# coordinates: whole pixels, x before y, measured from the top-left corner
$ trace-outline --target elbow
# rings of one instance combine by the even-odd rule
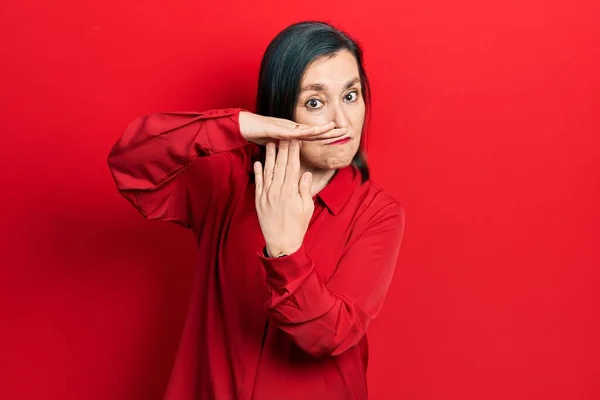
[[[131,188],[126,184],[131,178],[123,166],[123,162],[119,158],[119,157],[114,148],[113,148],[107,157],[106,162],[114,182],[119,192],[123,192]]]
[[[324,330],[320,332],[302,331],[302,332],[284,327],[281,328],[287,332],[295,343],[302,351],[315,358],[323,358],[336,356],[340,355],[358,344],[364,336],[366,332],[366,326],[356,321],[356,323],[347,326],[343,329],[328,331]]]
[[[352,307],[342,302],[337,302],[335,306],[324,314],[317,316],[300,312],[296,314],[282,314],[278,308],[271,308],[269,314],[270,319],[282,330],[287,333],[300,349],[313,357],[318,358],[337,356],[357,345],[365,335],[367,328],[374,317],[361,307]]]
[[[362,339],[363,335],[361,335],[354,338],[340,341],[332,341],[331,338],[325,337],[319,338],[318,342],[304,342],[301,340],[294,340],[297,346],[304,352],[314,358],[321,359],[323,358],[339,356],[353,347]]]

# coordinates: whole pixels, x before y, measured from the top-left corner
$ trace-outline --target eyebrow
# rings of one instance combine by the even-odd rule
[[[310,84],[303,87],[302,86],[301,92],[312,90],[317,91],[325,91],[327,88],[327,86],[323,84],[317,83],[313,83],[315,84]],[[344,91],[345,90],[351,87],[360,82],[360,78],[354,78],[346,83],[344,87]]]

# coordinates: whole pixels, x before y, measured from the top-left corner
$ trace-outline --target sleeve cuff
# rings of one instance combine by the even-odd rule
[[[205,125],[206,129],[205,134],[205,140],[208,145],[209,153],[217,153],[230,151],[247,145],[249,142],[242,136],[239,125],[239,113],[246,110],[238,108],[228,108],[230,109],[211,110],[202,114],[201,119],[210,120],[209,124]]]
[[[314,267],[313,261],[309,257],[303,244],[297,251],[291,254],[277,258],[267,258],[264,253],[264,249],[257,254],[266,271],[268,283],[274,287],[283,287],[297,280],[303,279],[313,271]]]

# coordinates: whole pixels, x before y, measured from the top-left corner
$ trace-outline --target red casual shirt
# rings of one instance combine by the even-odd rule
[[[165,398],[171,400],[213,399],[272,400],[367,399],[366,374],[368,352],[365,331],[380,309],[394,271],[404,227],[404,211],[396,200],[370,180],[363,183],[355,166],[339,169],[326,187],[315,196],[315,210],[301,248],[293,254],[275,259],[265,257],[262,252],[265,245],[255,209],[252,163],[259,153],[259,146],[245,141],[238,126],[239,108],[196,113],[160,113],[138,119],[129,126],[111,151],[108,160],[118,190],[145,218],[171,221],[189,228],[195,235],[198,252],[193,290],[185,326]]]

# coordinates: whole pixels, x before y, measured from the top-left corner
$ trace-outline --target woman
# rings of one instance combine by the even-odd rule
[[[163,113],[140,118],[131,124],[109,154],[108,161],[118,189],[146,218],[173,221],[193,230],[198,248],[196,279],[186,323],[165,399],[248,399],[265,400],[292,399],[366,399],[367,342],[364,331],[380,309],[393,274],[404,227],[404,210],[390,195],[371,181],[362,150],[364,121],[369,100],[368,84],[359,47],[345,34],[325,23],[305,22],[289,26],[270,43],[261,64],[256,114],[235,108],[197,113]]]

